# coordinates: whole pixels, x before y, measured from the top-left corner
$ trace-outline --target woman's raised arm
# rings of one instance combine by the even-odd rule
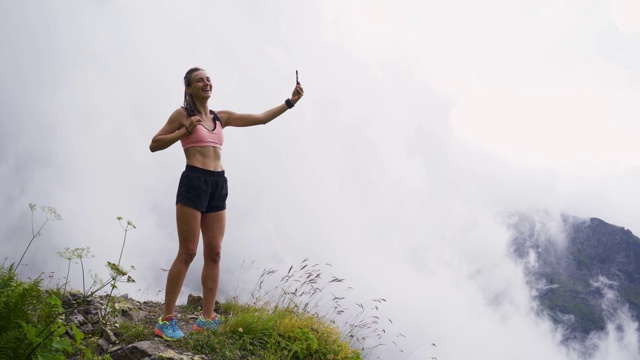
[[[241,114],[226,110],[219,111],[218,114],[224,127],[228,126],[239,127],[245,127],[266,124],[284,113],[290,107],[285,102],[260,114]],[[291,98],[286,100],[290,101],[292,107],[301,99],[304,94],[304,90],[299,83],[294,89]]]

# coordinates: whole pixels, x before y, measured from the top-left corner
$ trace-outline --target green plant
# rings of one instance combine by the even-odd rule
[[[274,311],[274,315],[278,317],[276,333],[276,337],[270,345],[279,358],[290,359],[324,359],[328,358],[339,359],[360,359],[360,353],[352,348],[348,342],[343,340],[339,329],[335,326],[314,315],[303,313],[298,313],[290,309],[283,309]]]
[[[113,333],[117,334],[118,338],[121,343],[128,344],[146,340],[152,340],[154,336],[152,332],[150,332],[148,327],[144,324],[137,324],[128,321],[124,321],[117,324],[117,328]]]
[[[128,274],[129,272],[123,269],[120,265],[126,242],[128,232],[137,228],[130,220],[127,220],[126,225],[122,225],[123,217],[116,217],[124,231],[124,235],[123,242],[117,264],[107,261],[107,265],[110,275],[110,279],[109,283],[111,288],[106,300],[105,309],[100,319],[102,325],[98,334],[99,337],[102,333],[102,329],[106,327],[108,316],[113,315],[117,312],[116,308],[111,309],[110,305],[113,298],[113,293],[116,288],[118,283],[125,279],[124,282],[129,283],[133,283],[136,281]],[[132,265],[131,270],[135,269]]]
[[[189,334],[183,343],[188,350],[209,355],[217,359],[359,359],[364,355],[374,357],[373,352],[383,344],[384,327],[393,325],[390,319],[383,320],[375,314],[386,300],[381,298],[372,300],[370,305],[357,303],[353,312],[344,304],[346,297],[337,295],[345,280],[334,276],[324,280],[324,266],[309,263],[305,258],[300,264],[290,266],[286,274],[278,277],[277,270],[264,269],[258,278],[253,289],[244,300],[235,295],[232,300],[222,304],[222,312],[225,316],[222,325],[215,334]],[[405,335],[397,334],[399,338]]]
[[[0,266],[0,316],[3,320],[4,325],[0,330],[0,356],[5,357],[9,355],[13,358],[20,358],[29,359],[33,354],[41,358],[64,359],[63,354],[73,351],[70,339],[51,335],[64,333],[66,329],[60,317],[62,308],[59,298],[52,292],[46,293],[41,288],[42,278],[41,276],[30,282],[20,281],[17,276],[17,270],[34,240],[42,234],[42,230],[50,220],[62,220],[60,215],[52,206],[42,206],[41,210],[45,213],[45,219],[37,230],[34,223],[34,215],[37,205],[30,203],[31,217],[32,237],[17,264],[12,264],[8,267]]]
[[[64,285],[63,294],[66,292],[71,263],[74,260],[79,260],[81,267],[82,271],[82,275],[83,295],[87,296],[87,292],[85,284],[85,273],[84,269],[83,258],[92,257],[94,256],[90,252],[90,248],[75,248],[74,249],[64,248],[66,249],[57,253],[60,257],[68,260],[68,267]]]
[[[279,309],[290,309],[296,313],[312,315],[327,322],[337,325],[342,335],[342,339],[366,356],[372,354],[376,348],[384,346],[383,340],[387,337],[384,326],[390,326],[394,323],[389,319],[382,320],[380,316],[374,314],[379,311],[379,305],[387,301],[383,298],[372,299],[370,304],[356,303],[353,309],[344,304],[347,296],[340,296],[336,287],[344,283],[345,279],[333,276],[328,280],[323,280],[323,271],[325,267],[319,264],[310,264],[307,259],[303,259],[297,266],[291,265],[286,274],[280,277],[277,281],[272,278],[278,273],[272,269],[263,270],[252,292],[248,302],[255,306]],[[395,337],[404,337],[399,332]],[[351,286],[346,288],[347,291],[352,290]]]
[[[281,359],[300,360],[317,359],[354,360],[361,359],[360,353],[350,347],[349,343],[342,340],[339,328],[313,315],[297,312],[292,309],[271,309],[232,302],[227,302],[222,305],[224,312],[230,314],[224,320],[220,328],[215,333],[209,332],[202,333],[192,332],[181,342],[177,346],[194,353],[204,354],[216,359]]]
[[[26,360],[34,357],[39,358],[65,359],[62,353],[82,352],[85,359],[95,357],[81,342],[83,336],[73,325],[67,324],[69,317],[77,307],[69,310],[63,309],[59,298],[66,293],[66,282],[60,297],[55,291],[50,291],[50,296],[44,301],[39,298],[33,306],[25,301],[4,306],[0,300],[0,308],[7,309],[30,319],[37,319],[35,323],[21,320],[13,321],[21,325],[22,331],[13,331],[6,336],[10,340],[15,336],[20,336],[27,339],[27,343],[21,345],[21,358]],[[110,285],[111,289],[110,297],[118,282],[134,282],[128,272],[122,269],[119,264],[126,239],[126,233],[134,226],[129,220],[125,228],[125,237],[118,264],[107,262],[110,273],[110,279],[106,283],[102,283],[92,291],[93,286],[99,283],[99,278],[94,277],[94,281],[89,290],[84,290],[83,297],[78,301],[81,303],[104,288]],[[37,290],[41,292],[41,276],[31,282],[26,283],[19,281],[16,277],[15,268],[12,264],[8,269],[2,268],[6,273],[10,288],[20,289],[25,288]],[[21,258],[22,259],[30,247],[34,239],[39,236],[44,225],[50,220],[60,220],[60,215],[51,207],[43,207],[47,218],[37,231],[33,230],[33,213],[36,207],[33,203],[29,205],[32,212],[32,238]],[[77,251],[61,252],[70,262],[73,258],[85,256],[88,252],[79,247]],[[68,326],[76,337],[75,345],[64,334]],[[0,347],[0,356],[5,350]],[[104,324],[105,314],[100,320]],[[83,285],[84,283],[84,266],[83,268]],[[109,309],[108,302],[106,308]],[[42,305],[44,302],[47,306]]]
[[[234,300],[222,304],[223,323],[216,332],[191,332],[184,340],[170,346],[219,359],[343,359],[354,360],[361,359],[363,351],[372,351],[375,347],[367,347],[367,340],[375,339],[380,330],[377,316],[368,315],[369,311],[376,311],[384,299],[374,299],[372,308],[357,304],[360,310],[352,314],[342,302],[346,297],[334,295],[334,289],[345,281],[334,276],[324,281],[320,264],[311,265],[306,258],[297,267],[291,266],[285,275],[275,280],[276,270],[264,270],[245,304]],[[0,330],[0,358],[25,359],[60,359],[69,358],[102,359],[96,355],[100,335],[86,335],[69,322],[69,318],[76,309],[105,288],[110,287],[102,315],[100,331],[105,328],[113,329],[123,343],[130,343],[153,338],[149,326],[123,321],[118,324],[108,324],[124,309],[131,310],[131,303],[113,296],[118,283],[134,281],[127,271],[120,266],[129,230],[137,229],[132,222],[118,217],[124,236],[117,263],[107,262],[109,277],[105,283],[96,275],[92,275],[93,283],[86,289],[83,259],[90,256],[89,248],[66,248],[57,254],[68,261],[67,275],[62,290],[42,290],[42,277],[30,282],[21,282],[17,277],[14,264],[6,268],[0,264],[0,316],[11,319],[11,325]],[[66,295],[71,263],[80,261],[83,277],[83,289],[81,297],[66,310],[59,299]],[[35,238],[39,236],[47,221],[61,219],[52,207],[42,207],[48,217],[36,232],[33,226],[33,214],[36,205],[30,204],[32,211],[32,238],[21,258],[25,256]],[[343,327],[338,326],[339,320],[344,320]]]
[[[65,354],[73,353],[73,347],[70,339],[61,336],[67,330],[59,315],[63,306],[56,294],[43,291],[41,287],[41,278],[28,282],[19,281],[14,268],[11,264],[8,268],[0,267],[0,316],[3,320],[3,325],[0,329],[0,358],[28,359],[32,356],[40,358],[59,359],[66,359]],[[46,336],[46,331],[58,336]]]
[[[51,220],[61,220],[61,216],[57,212],[55,208],[50,206],[42,206],[41,209],[45,214],[45,219],[36,232],[34,225],[34,214],[37,207],[36,204],[30,203],[29,207],[31,211],[31,217],[32,237],[22,255],[15,267],[16,271],[22,262],[23,259],[30,247],[34,240],[41,235],[41,232],[45,225]]]

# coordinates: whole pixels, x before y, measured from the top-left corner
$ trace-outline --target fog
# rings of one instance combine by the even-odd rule
[[[310,2],[181,2],[135,1],[88,2],[67,0],[54,3],[0,1],[2,130],[0,136],[1,259],[17,262],[32,236],[30,203],[55,206],[63,221],[50,221],[28,251],[18,273],[25,278],[53,272],[51,283],[62,283],[68,263],[55,254],[65,248],[89,247],[95,257],[84,259],[84,267],[106,277],[105,262],[118,260],[124,233],[115,217],[121,216],[137,225],[128,235],[121,264],[133,267],[134,285],[122,285],[118,291],[140,299],[162,300],[166,272],[176,252],[175,191],[185,160],[179,145],[151,154],[148,142],[182,101],[182,76],[192,65],[205,68],[215,84],[210,107],[256,114],[279,104],[292,93],[297,69],[306,94],[297,106],[266,126],[225,129],[223,160],[230,188],[219,297],[247,296],[262,269],[276,269],[280,275],[307,257],[312,264],[324,264],[323,279],[344,278],[344,289],[338,288],[351,304],[384,298],[377,315],[393,320],[384,324],[389,346],[378,349],[382,358],[415,359],[578,359],[581,349],[560,346],[560,331],[537,315],[520,267],[509,255],[507,217],[513,211],[542,215],[540,221],[552,223],[560,213],[601,219],[639,233],[640,169],[637,138],[640,110],[640,83],[639,18],[627,15],[638,10],[637,0],[604,1],[594,4],[559,1],[453,1],[441,3],[338,1]],[[636,325],[624,311],[612,316],[610,332],[592,338],[595,359],[639,359]],[[201,256],[196,257],[180,297],[199,292]],[[75,289],[83,286],[80,269],[73,263],[70,279]],[[33,214],[36,225],[44,220],[39,209]]]

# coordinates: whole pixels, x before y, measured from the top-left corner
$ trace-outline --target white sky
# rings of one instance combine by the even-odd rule
[[[355,289],[347,295],[354,303],[385,297],[382,312],[395,323],[386,330],[407,335],[397,341],[406,352],[385,357],[415,359],[576,359],[575,353],[557,345],[558,336],[545,321],[536,318],[520,271],[507,256],[508,235],[502,214],[514,211],[596,217],[639,233],[640,169],[638,134],[640,111],[640,0],[582,1],[314,1],[20,1],[0,0],[0,103],[3,111],[0,144],[1,257],[16,262],[30,238],[29,202],[57,207],[64,221],[49,224],[26,256],[25,277],[54,271],[59,279],[67,264],[55,254],[65,247],[90,247],[95,256],[84,264],[102,275],[104,262],[117,260],[123,236],[115,217],[131,219],[139,228],[129,234],[122,263],[135,265],[136,286],[122,289],[139,298],[161,298],[165,273],[177,250],[174,214],[175,189],[185,162],[179,144],[155,155],[148,151],[148,142],[182,100],[182,76],[192,65],[206,68],[214,83],[213,108],[259,113],[290,97],[296,68],[307,95],[294,109],[265,127],[225,130],[224,163],[230,183],[227,234],[224,241],[221,297],[230,297],[244,280],[250,289],[255,278],[240,279],[242,261],[255,261],[255,269],[274,268],[283,272],[306,257],[313,263],[330,263],[333,273]],[[632,326],[625,338],[603,337],[596,359],[640,358]],[[199,291],[199,257],[189,274],[183,294]],[[75,288],[81,285],[77,268],[73,276]]]

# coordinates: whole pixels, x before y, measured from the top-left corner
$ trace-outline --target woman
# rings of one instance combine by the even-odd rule
[[[154,330],[155,334],[167,340],[175,340],[185,336],[178,326],[174,315],[175,305],[189,267],[196,254],[200,233],[202,233],[204,258],[204,264],[202,272],[203,304],[202,312],[192,329],[201,331],[218,328],[219,322],[214,313],[214,307],[219,281],[221,246],[225,230],[226,216],[227,181],[221,162],[221,148],[223,144],[222,129],[228,126],[243,127],[266,124],[294,106],[305,93],[299,82],[293,91],[292,96],[283,103],[260,114],[241,114],[226,110],[215,112],[209,109],[208,104],[212,91],[211,79],[203,69],[191,68],[184,77],[185,90],[183,106],[172,113],[167,122],[153,138],[149,148],[153,152],[165,149],[180,140],[184,150],[187,166],[180,179],[176,202],[176,214],[179,245],[178,253],[168,273],[165,292],[165,300],[163,313]]]

